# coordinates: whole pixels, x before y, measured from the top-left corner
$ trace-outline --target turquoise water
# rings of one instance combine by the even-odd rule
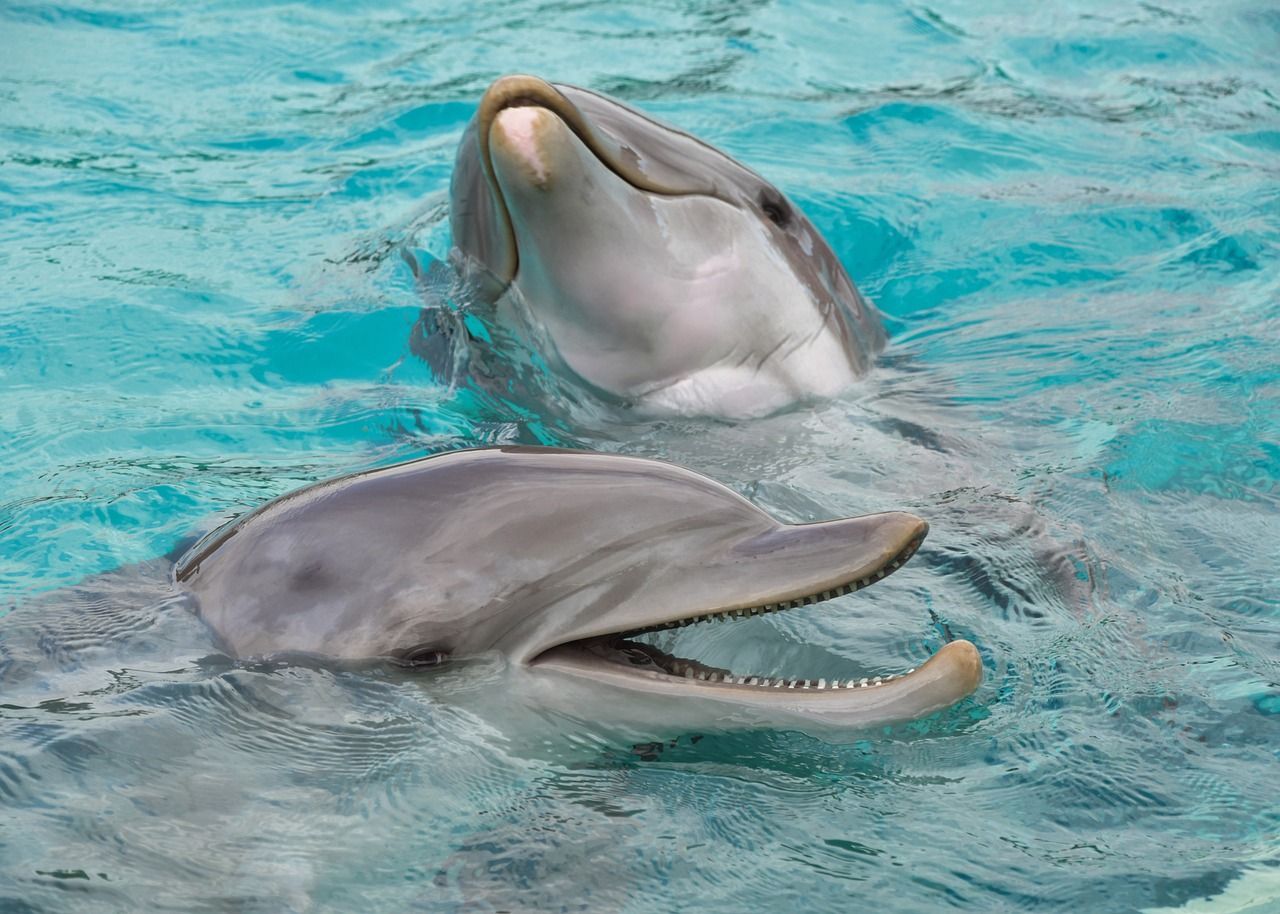
[[[1280,910],[1280,78],[1280,12],[1270,3],[699,3],[261,4],[229,3],[0,4],[0,654],[0,909],[7,911],[713,911],[997,911]],[[834,658],[905,669],[953,635],[979,644],[988,674],[976,697],[926,722],[829,744],[787,731],[712,738],[653,754],[587,744],[533,758],[448,700],[460,682],[300,668],[238,669],[219,659],[201,623],[164,603],[164,557],[189,535],[307,481],[450,447],[502,441],[550,442],[667,457],[717,476],[787,520],[903,507],[929,518],[934,530],[921,555],[891,581],[823,613],[795,613],[683,636],[705,657],[759,670]],[[642,422],[596,409],[547,379],[539,400],[442,387],[408,347],[423,299],[398,251],[439,259],[448,252],[447,185],[457,138],[489,80],[519,70],[610,92],[709,139],[765,174],[803,206],[887,320],[893,341],[875,373],[838,401],[752,423]]]

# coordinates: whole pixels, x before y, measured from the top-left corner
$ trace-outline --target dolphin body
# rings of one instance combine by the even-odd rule
[[[817,229],[778,189],[722,152],[615,100],[584,89],[523,75],[500,78],[487,90],[459,145],[451,186],[452,259],[507,325],[525,329],[538,347],[595,388],[651,414],[747,417],[771,413],[798,400],[835,395],[865,371],[886,339],[877,312],[863,299]]]
[[[674,727],[713,730],[763,726],[831,731],[919,718],[970,695],[981,679],[981,661],[972,643],[953,640],[917,669],[898,675],[869,678],[855,670],[840,679],[778,679],[722,669],[665,653],[643,639],[645,633],[808,606],[868,586],[903,565],[927,534],[927,523],[908,513],[887,513],[801,525],[781,524],[731,490],[692,471],[653,460],[577,451],[507,447],[453,452],[323,482],[278,498],[201,541],[175,566],[175,577],[230,655],[246,659],[303,654],[339,662],[381,660],[412,665],[497,654],[510,680],[495,700],[503,713],[566,715],[588,724],[607,724],[640,738]]]

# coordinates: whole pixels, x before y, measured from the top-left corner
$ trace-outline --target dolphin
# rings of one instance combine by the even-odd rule
[[[508,326],[523,328],[538,348],[594,388],[650,414],[744,418],[774,412],[798,400],[836,395],[864,372],[886,338],[878,315],[860,294],[818,230],[780,190],[718,149],[615,100],[585,89],[521,75],[504,77],[491,84],[461,139],[451,183],[452,261]]]
[[[278,498],[201,540],[175,566],[174,577],[228,653],[241,660],[303,655],[329,661],[386,661],[412,667],[497,655],[510,679],[495,699],[505,713],[518,705],[527,716],[556,712],[590,722],[626,723],[633,734],[651,736],[655,729],[786,727],[822,732],[921,718],[971,694],[980,682],[982,665],[976,648],[964,639],[949,642],[917,669],[890,676],[852,670],[839,678],[782,678],[718,668],[659,650],[650,634],[699,623],[713,624],[808,606],[872,585],[907,562],[927,533],[927,523],[911,514],[895,512],[796,525],[780,523],[730,489],[687,469],[645,458],[544,448],[504,447],[450,452],[315,484]]]

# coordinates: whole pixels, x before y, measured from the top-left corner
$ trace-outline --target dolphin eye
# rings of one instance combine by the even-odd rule
[[[449,654],[432,646],[423,645],[418,647],[409,649],[397,654],[392,660],[397,666],[414,669],[418,669],[437,665],[447,660]]]
[[[791,223],[791,211],[786,201],[779,196],[767,193],[762,193],[760,201],[761,210],[768,219],[780,228],[785,228]]]

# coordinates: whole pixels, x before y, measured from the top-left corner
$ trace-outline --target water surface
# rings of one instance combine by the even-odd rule
[[[1275,545],[1280,536],[1280,13],[1268,2],[1152,3],[582,3],[12,3],[0,6],[0,621],[0,908],[16,911],[651,911],[1091,911],[1280,909],[1280,598]],[[238,668],[221,660],[201,623],[165,603],[165,556],[187,536],[305,482],[446,448],[504,441],[541,441],[667,457],[716,475],[786,520],[902,507],[933,522],[926,550],[892,581],[818,611],[686,634],[692,649],[751,668],[813,663],[913,666],[948,637],[970,637],[983,651],[988,677],[976,697],[928,721],[832,745],[786,731],[684,741],[656,755],[589,743],[555,758],[522,751],[448,700],[451,690],[501,681],[483,667],[464,682],[302,668]],[[541,405],[441,386],[408,346],[423,299],[398,251],[436,259],[448,253],[447,186],[456,140],[490,79],[520,70],[613,93],[715,143],[766,175],[803,206],[886,319],[894,340],[874,375],[838,401],[753,423],[641,422],[565,401],[551,380]]]

